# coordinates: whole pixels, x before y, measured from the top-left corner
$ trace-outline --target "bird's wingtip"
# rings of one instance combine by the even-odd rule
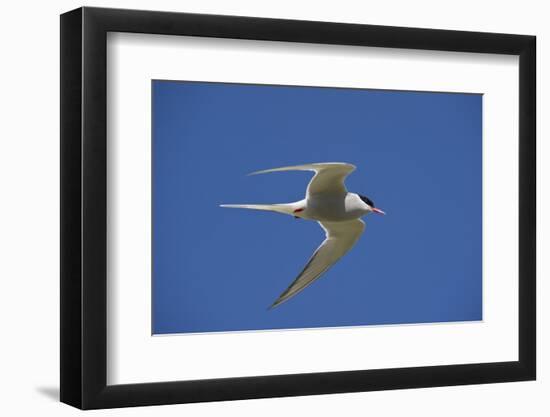
[[[287,300],[287,299],[279,297],[279,298],[274,301],[268,308],[268,310],[271,310],[278,306]]]
[[[246,176],[252,176],[265,173],[270,170],[260,170],[258,171],[254,171],[246,174]]]

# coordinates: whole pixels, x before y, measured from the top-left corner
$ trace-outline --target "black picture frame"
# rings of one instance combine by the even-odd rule
[[[335,393],[533,380],[536,376],[536,166],[535,120],[536,92],[536,38],[532,36],[365,25],[163,12],[93,8],[84,7],[61,15],[61,366],[61,401],[82,409],[89,409]],[[351,371],[119,385],[107,385],[106,301],[107,185],[106,39],[108,32],[122,32],[328,44],[519,55],[519,361]]]

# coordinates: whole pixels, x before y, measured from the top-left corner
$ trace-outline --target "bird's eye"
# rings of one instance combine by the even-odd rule
[[[362,201],[369,205],[370,207],[374,208],[375,206],[374,202],[367,197],[362,195],[359,195]]]

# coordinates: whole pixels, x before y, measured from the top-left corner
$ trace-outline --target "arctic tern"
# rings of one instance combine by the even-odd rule
[[[325,232],[326,238],[313,254],[301,272],[291,284],[275,301],[270,308],[276,307],[300,292],[316,280],[352,248],[364,231],[365,223],[359,218],[370,213],[385,214],[369,198],[359,194],[348,192],[344,183],[346,177],[357,168],[352,164],[336,162],[332,163],[317,163],[269,169],[254,172],[250,175],[284,171],[311,171],[315,173],[308,185],[304,199],[294,202],[282,204],[224,204],[220,207],[240,208],[271,211],[289,215],[298,218],[317,221]]]

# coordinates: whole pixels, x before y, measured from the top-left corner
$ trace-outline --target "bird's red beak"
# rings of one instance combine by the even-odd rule
[[[381,215],[385,215],[386,213],[383,211],[377,208],[372,208],[372,211],[376,213]]]

